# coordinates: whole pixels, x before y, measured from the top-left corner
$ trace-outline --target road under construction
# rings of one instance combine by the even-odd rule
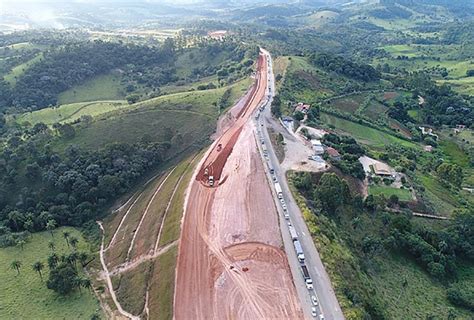
[[[241,102],[228,111],[230,115],[226,124],[220,127],[216,135],[216,139],[199,164],[189,185],[185,205],[178,256],[174,300],[174,318],[182,319],[302,319],[303,315],[291,274],[286,254],[283,247],[278,216],[270,188],[265,176],[265,169],[259,154],[254,134],[255,125],[251,120],[251,116],[263,103],[267,97],[267,64],[269,57],[262,51],[258,58],[254,84]]]

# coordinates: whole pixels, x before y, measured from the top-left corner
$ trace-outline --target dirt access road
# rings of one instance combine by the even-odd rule
[[[250,119],[253,113],[265,99],[267,84],[267,57],[260,53],[254,85],[246,96],[230,111],[230,115],[220,128],[217,139],[198,166],[190,185],[185,207],[185,211],[178,256],[174,308],[174,318],[182,319],[299,319],[303,316],[291,275],[286,255],[282,249],[282,242],[276,209],[272,199],[270,188],[266,180],[262,161],[258,153]],[[215,181],[214,186],[209,185],[209,176],[213,176]]]

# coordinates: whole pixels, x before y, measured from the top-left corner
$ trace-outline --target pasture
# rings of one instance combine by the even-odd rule
[[[77,229],[65,227],[54,230],[54,239],[49,232],[33,233],[22,250],[19,246],[14,247],[0,248],[0,295],[1,299],[0,310],[0,319],[90,319],[93,314],[100,310],[100,306],[94,294],[86,289],[82,289],[82,292],[74,292],[67,296],[61,296],[46,287],[46,283],[49,273],[47,263],[47,259],[52,250],[47,246],[50,241],[54,242],[56,255],[70,253],[72,249],[68,248],[62,233],[66,231],[78,239],[78,251],[90,252],[89,247]],[[42,272],[44,281],[42,282],[38,274],[32,268],[32,264],[40,260],[45,266]],[[10,263],[14,260],[19,260],[23,264],[18,275],[15,270],[10,270]]]

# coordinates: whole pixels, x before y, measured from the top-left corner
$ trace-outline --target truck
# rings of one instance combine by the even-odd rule
[[[301,263],[303,263],[305,258],[304,255],[301,245],[301,243],[297,240],[296,240],[293,242],[294,246],[298,259]]]
[[[280,185],[277,181],[275,184],[274,182],[275,187],[275,190],[279,199],[283,199],[283,193]]]
[[[289,226],[289,228],[288,226],[291,237],[293,241],[297,240],[298,238],[296,231],[293,226]]]
[[[309,272],[305,264],[301,265],[301,268],[304,280],[305,280],[306,285],[309,290],[313,289],[313,282],[309,274]]]
[[[214,186],[214,177],[213,176],[209,176],[209,181],[208,179],[209,183],[209,184],[211,187]]]

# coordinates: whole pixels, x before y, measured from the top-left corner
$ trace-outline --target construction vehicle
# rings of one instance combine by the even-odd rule
[[[280,185],[277,181],[276,183],[274,183],[276,193],[279,199],[283,199],[283,193]]]
[[[222,147],[222,144],[218,144],[217,146],[217,150],[218,152],[221,151]]]
[[[214,185],[214,177],[213,176],[209,176],[209,181],[208,179],[209,182],[209,184],[212,188]]]
[[[298,239],[298,237],[296,231],[293,226],[289,226],[289,228],[288,226],[291,237],[293,241]]]
[[[294,246],[298,259],[300,263],[304,263],[305,257],[304,258],[304,253],[302,249],[301,243],[297,240],[296,240],[293,242]]]
[[[313,282],[309,274],[309,272],[306,266],[307,265],[301,265],[301,268],[304,280],[305,280],[306,285],[308,289],[309,290],[313,289]]]

